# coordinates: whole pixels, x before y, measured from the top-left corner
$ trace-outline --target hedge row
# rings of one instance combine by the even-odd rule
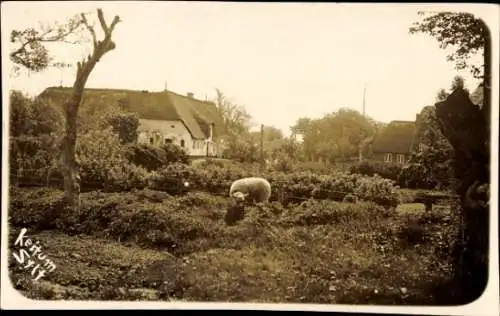
[[[273,192],[271,196],[271,201],[279,201],[285,204],[301,202],[311,198],[320,200],[327,199],[338,201],[343,201],[348,194],[354,195],[361,200],[374,202],[385,207],[395,207],[399,203],[394,182],[388,179],[384,179],[377,175],[370,177],[339,172],[323,175],[319,175],[312,172],[299,172],[289,173],[270,171],[265,171],[261,173],[256,173],[236,167],[225,166],[223,167],[215,165],[193,166],[182,164],[171,164],[159,172],[154,173],[149,180],[149,187],[153,189],[167,192],[174,195],[181,194],[191,190],[207,191],[214,194],[227,195],[232,181],[239,178],[258,175],[265,178],[271,183]],[[185,182],[189,182],[189,186],[185,186]]]
[[[191,192],[183,196],[174,197],[164,193],[147,190],[124,193],[111,193],[89,192],[81,195],[82,203],[79,212],[62,208],[63,191],[53,189],[20,189],[12,188],[10,192],[9,222],[15,227],[22,227],[35,230],[59,230],[70,235],[81,234],[132,242],[149,247],[158,247],[167,249],[175,254],[183,254],[194,251],[202,251],[209,247],[232,248],[236,240],[253,239],[265,245],[262,234],[255,231],[256,223],[259,228],[264,217],[266,225],[285,227],[335,224],[344,225],[346,230],[353,225],[364,231],[392,213],[373,203],[363,203],[353,204],[310,200],[285,210],[277,201],[263,208],[249,207],[247,216],[238,226],[233,228],[223,224],[223,217],[229,204],[228,199],[201,192]]]
[[[435,169],[433,173],[425,166],[419,163],[414,163],[407,165],[403,165],[395,163],[389,163],[373,161],[365,161],[352,165],[349,170],[350,172],[368,176],[372,176],[376,174],[384,178],[392,180],[399,186],[403,188],[418,189],[441,189],[449,187],[453,185],[454,181],[453,179],[444,179],[444,177],[448,177],[445,171],[440,169],[446,169],[442,166],[434,166]]]

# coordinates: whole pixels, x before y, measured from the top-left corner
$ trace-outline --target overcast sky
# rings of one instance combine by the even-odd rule
[[[467,71],[457,72],[435,40],[421,35],[409,35],[408,30],[412,23],[420,19],[416,11],[432,7],[415,4],[252,3],[204,2],[108,3],[98,2],[12,2],[2,3],[2,37],[8,36],[12,28],[24,28],[37,25],[38,21],[62,20],[75,13],[91,11],[93,15],[88,19],[96,20],[96,5],[102,7],[109,24],[116,13],[124,21],[117,25],[113,37],[117,46],[99,62],[88,80],[87,87],[98,88],[116,88],[158,91],[164,90],[166,80],[169,90],[182,94],[189,92],[202,99],[214,97],[214,87],[219,88],[235,102],[245,106],[256,124],[274,125],[288,134],[289,127],[300,117],[319,117],[343,106],[362,111],[363,87],[366,83],[366,114],[377,120],[387,122],[393,120],[413,120],[422,107],[432,104],[438,89],[449,87],[453,77],[458,74],[466,78],[466,84],[472,91],[478,84]],[[72,85],[75,69],[63,71],[53,69],[35,75],[10,78],[11,88],[20,89],[32,94],[39,93],[49,86]],[[59,61],[74,63],[84,54],[88,55],[89,47],[61,44],[50,47]],[[492,8],[475,5],[476,13],[487,12]]]

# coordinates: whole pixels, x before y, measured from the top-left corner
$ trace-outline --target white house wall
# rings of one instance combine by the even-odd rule
[[[184,148],[190,156],[206,156],[207,152],[207,144],[208,142],[209,155],[216,155],[216,149],[212,141],[193,139],[183,122],[179,121],[169,121],[145,119],[139,119],[140,125],[138,129],[138,142],[141,143],[150,144],[155,146],[159,146],[165,143],[165,139],[171,139],[173,143]],[[184,139],[184,147],[180,144]],[[149,142],[153,137],[153,143]]]

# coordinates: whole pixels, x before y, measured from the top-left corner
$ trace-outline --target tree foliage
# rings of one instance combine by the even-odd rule
[[[442,290],[448,295],[448,303],[457,304],[467,304],[478,298],[484,290],[488,279],[488,261],[489,187],[489,142],[491,98],[491,35],[487,27],[482,21],[467,13],[458,13],[442,12],[433,14],[416,23],[410,29],[410,33],[426,33],[437,39],[442,49],[453,45],[456,49],[447,59],[454,62],[457,69],[470,68],[475,78],[483,78],[484,99],[481,107],[471,102],[468,92],[456,84],[450,95],[443,101],[436,103],[436,117],[441,131],[454,148],[453,170],[459,181],[456,191],[461,198],[461,214],[463,218],[462,234],[465,238],[454,246],[454,255],[456,270],[455,277],[449,289]],[[484,58],[482,67],[469,64],[470,56],[481,52]]]
[[[61,112],[38,98],[30,98],[19,91],[11,91],[9,96],[10,102],[10,137],[16,137],[22,135],[38,136],[44,134],[59,133],[63,130],[63,117]]]
[[[83,21],[80,15],[74,15],[65,22],[61,23],[56,22],[40,26],[40,30],[31,27],[23,30],[12,30],[9,41],[13,44],[14,48],[10,53],[10,60],[18,67],[22,67],[34,72],[39,72],[45,70],[48,66],[62,67],[67,66],[65,63],[55,62],[53,56],[51,56],[46,44],[51,43],[59,43],[63,42],[75,44],[78,40],[71,40],[71,37],[79,33],[83,25]]]
[[[264,126],[263,129],[263,143],[262,141],[264,156],[265,159],[276,159],[280,153],[284,150],[285,143],[286,141],[282,131],[274,126]],[[251,140],[260,147],[261,135],[261,131],[255,131],[250,133]]]
[[[454,153],[453,148],[446,137],[442,133],[437,120],[435,108],[432,106],[424,108],[419,114],[416,123],[416,141],[419,145],[413,153],[412,158],[412,162],[419,164],[424,169],[427,183],[433,186],[437,186],[443,188],[454,182],[452,180],[454,175],[451,167]]]
[[[455,76],[453,79],[450,89],[452,91],[459,89],[461,89],[465,91],[467,91],[466,87],[465,86],[465,81],[463,77],[459,76]]]
[[[419,15],[423,16],[428,15],[420,21],[415,22],[409,30],[411,34],[420,33],[428,34],[436,39],[439,43],[440,48],[445,49],[449,47],[454,47],[455,51],[447,56],[448,60],[454,62],[458,70],[469,68],[476,79],[484,76],[483,65],[474,65],[469,63],[470,57],[479,53],[483,54],[486,41],[484,34],[488,33],[484,23],[479,19],[468,13],[441,12],[428,14],[420,11]]]
[[[444,101],[447,98],[449,94],[445,89],[441,89],[437,92],[436,97],[436,102]]]
[[[114,132],[119,135],[120,140],[123,144],[130,143],[137,141],[138,135],[138,128],[140,124],[137,114],[133,113],[121,113],[116,115],[108,117],[107,121],[112,127]]]
[[[333,162],[337,159],[348,159],[359,154],[359,150],[366,149],[370,139],[374,134],[376,129],[376,125],[374,121],[365,117],[357,111],[345,108],[342,108],[335,112],[330,113],[319,119],[304,118],[300,118],[292,128],[292,133],[301,134],[303,138],[302,143],[304,154],[308,160],[313,161],[320,160]]]

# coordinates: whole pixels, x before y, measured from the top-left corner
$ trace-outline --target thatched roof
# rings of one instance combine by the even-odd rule
[[[372,146],[373,153],[390,153],[409,154],[412,150],[416,129],[415,122],[409,121],[392,121],[380,130],[375,137]]]
[[[180,95],[170,91],[158,92],[154,92],[114,89],[85,89],[82,101],[82,107],[89,106],[122,106],[125,110],[137,113],[141,119],[162,120],[178,120],[182,121],[194,139],[204,139],[209,138],[210,124],[214,124],[214,137],[219,136],[223,130],[222,119],[219,114],[215,104],[212,102],[199,100],[192,97]],[[52,102],[62,106],[70,96],[72,88],[62,87],[51,87],[44,90],[39,97],[48,99]]]

